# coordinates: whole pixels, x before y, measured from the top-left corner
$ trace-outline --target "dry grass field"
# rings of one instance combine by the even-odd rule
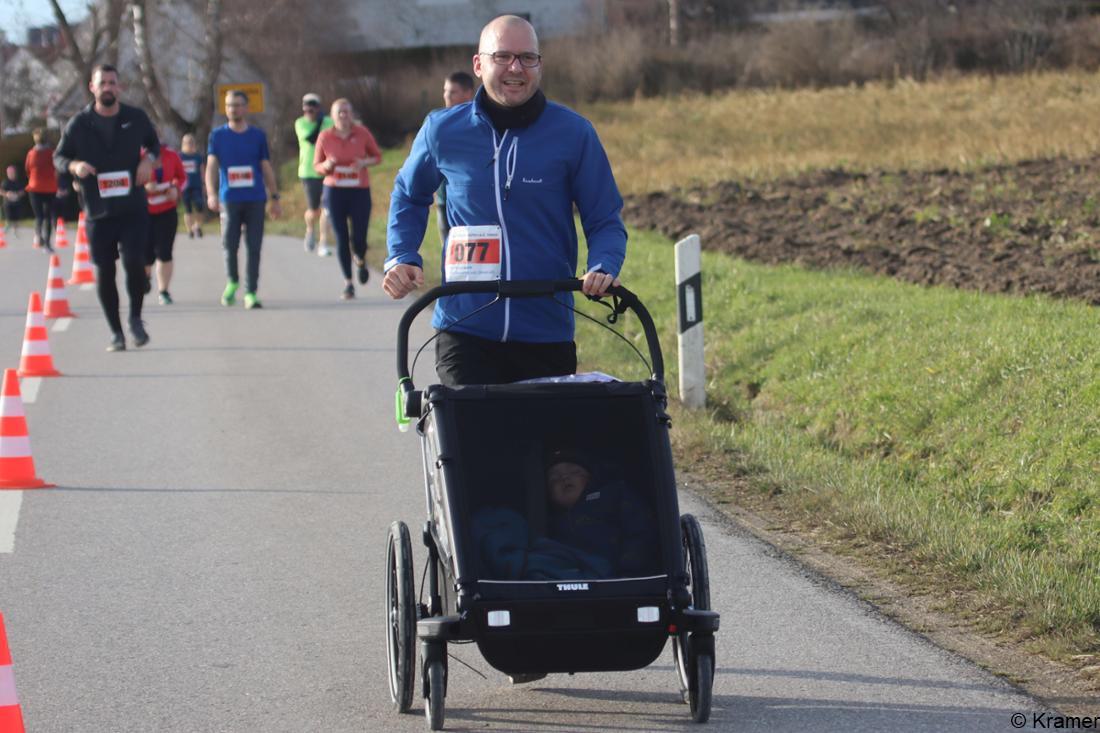
[[[958,77],[923,83],[902,80],[832,89],[783,91],[745,90],[707,97],[699,95],[585,106],[582,111],[593,120],[609,154],[623,193],[638,193],[738,179],[769,179],[814,169],[837,168],[863,171],[885,169],[967,169],[998,163],[1059,156],[1081,157],[1100,152],[1100,73],[1070,72],[996,77]]]

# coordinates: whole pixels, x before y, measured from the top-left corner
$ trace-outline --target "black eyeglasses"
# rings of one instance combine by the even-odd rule
[[[500,51],[496,52],[479,52],[479,55],[485,55],[490,56],[495,64],[503,66],[511,66],[514,61],[518,58],[522,67],[527,68],[533,68],[539,66],[541,62],[541,54],[533,53],[524,53],[518,54],[510,52]]]

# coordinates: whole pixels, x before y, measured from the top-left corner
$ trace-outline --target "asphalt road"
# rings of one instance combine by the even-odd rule
[[[103,351],[109,335],[92,290],[68,290],[78,318],[49,336],[56,365],[66,376],[23,385],[35,399],[26,406],[37,472],[57,489],[0,493],[0,613],[4,613],[23,713],[30,732],[361,731],[422,730],[421,700],[407,716],[390,711],[385,674],[383,571],[386,529],[397,518],[417,529],[425,514],[416,436],[397,432],[392,417],[395,325],[404,306],[383,298],[375,276],[358,301],[341,303],[337,262],[304,254],[298,241],[272,237],[265,242],[260,311],[222,308],[217,301],[224,283],[219,242],[209,234],[202,240],[178,239],[174,306],[146,306],[150,345],[114,355]],[[1008,731],[1011,715],[1039,709],[1011,686],[875,614],[873,609],[737,530],[685,492],[680,507],[702,517],[708,545],[714,605],[722,614],[713,714],[707,731]],[[446,709],[449,730],[572,731],[691,729],[687,707],[680,703],[670,653],[642,672],[552,677],[514,688],[469,646],[451,649],[485,677],[454,663]],[[18,365],[28,291],[45,286],[48,259],[30,249],[25,229],[0,256],[0,368]],[[430,379],[431,353],[427,353],[417,376]],[[426,555],[414,541],[417,564]],[[72,249],[62,259],[68,276]]]

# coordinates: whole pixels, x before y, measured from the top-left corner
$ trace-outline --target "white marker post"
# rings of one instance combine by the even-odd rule
[[[692,234],[675,245],[679,334],[678,338],[679,352],[679,385],[682,404],[687,407],[696,408],[705,406],[705,379],[704,346],[701,282],[701,243],[698,235]]]

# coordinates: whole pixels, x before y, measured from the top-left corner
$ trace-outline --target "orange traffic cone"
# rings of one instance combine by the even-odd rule
[[[80,210],[78,218],[77,232],[76,245],[84,244],[86,246],[89,244],[87,235],[84,210]]]
[[[90,259],[89,248],[85,233],[83,244],[81,241],[83,229],[78,229],[78,237],[74,257],[71,276],[67,283],[71,285],[95,283],[95,276]]]
[[[58,216],[56,227],[55,246],[58,248],[67,248],[69,244],[63,218]]]
[[[60,376],[60,372],[54,368],[50,351],[45,320],[42,311],[41,299],[38,292],[32,292],[30,296],[22,354],[18,375],[22,377],[47,377]]]
[[[0,393],[0,489],[23,489],[46,488],[52,486],[36,476],[18,379],[15,369],[5,369]],[[4,689],[2,648],[0,648],[0,733],[5,733],[8,729],[3,726]],[[0,629],[0,641],[2,641],[2,629]]]
[[[5,248],[7,243],[6,242],[6,227],[0,224],[0,248]]]
[[[59,256],[55,254],[51,256],[47,287],[45,293],[44,318],[77,317],[70,310],[64,283]]]
[[[2,613],[0,616],[0,733],[26,733],[16,693],[11,657],[7,642]]]

